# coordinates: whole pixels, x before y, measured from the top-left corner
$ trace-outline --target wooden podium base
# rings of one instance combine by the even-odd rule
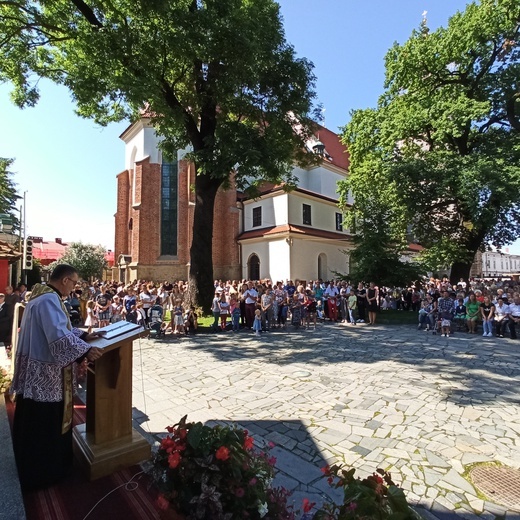
[[[90,480],[94,480],[111,474],[119,470],[138,463],[145,460],[149,459],[151,454],[151,448],[149,444],[138,432],[133,429],[130,435],[111,441],[94,445],[92,434],[86,432],[86,424],[77,425],[73,430],[73,446],[74,454]]]

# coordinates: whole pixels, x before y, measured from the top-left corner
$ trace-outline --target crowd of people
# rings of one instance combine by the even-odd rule
[[[320,280],[310,281],[288,280],[273,283],[269,280],[255,281],[250,280],[232,281],[215,280],[211,310],[214,319],[211,328],[214,332],[252,330],[258,335],[263,331],[286,328],[288,324],[314,331],[318,321],[340,322],[353,325],[360,323],[375,325],[380,303],[380,293],[374,283],[353,287],[346,281],[335,280],[327,281]],[[73,322],[84,325],[89,330],[122,320],[130,321],[150,326],[159,318],[163,333],[182,334],[196,333],[198,325],[198,317],[194,307],[189,304],[187,296],[188,283],[181,281],[155,283],[144,279],[128,284],[98,281],[91,284],[80,282],[65,301]]]
[[[461,330],[474,335],[481,325],[483,335],[516,338],[520,314],[520,286],[515,281],[473,279],[467,282],[461,279],[458,284],[452,285],[447,278],[433,279],[408,287],[377,287],[374,282],[354,285],[344,280],[291,280],[273,282],[269,280],[215,280],[211,309],[213,320],[211,327],[213,332],[250,330],[259,336],[261,332],[285,328],[289,325],[314,331],[318,322],[375,325],[378,312],[390,310],[417,312],[419,329],[447,336]],[[187,298],[188,281],[158,282],[139,280],[128,284],[98,281],[91,283],[80,281],[65,301],[74,325],[87,327],[88,331],[122,320],[140,323],[146,326],[157,325],[163,333],[180,334],[194,334],[198,327],[198,314]],[[18,302],[23,302],[28,295],[26,286],[22,285],[18,288],[6,287],[5,294],[0,294],[0,341],[9,346],[14,305]]]
[[[371,326],[376,324],[378,312],[390,310],[418,312],[418,328],[447,336],[457,331],[476,333],[481,323],[486,337],[494,334],[503,338],[508,332],[511,338],[516,338],[517,325],[520,319],[518,282],[508,281],[460,280],[459,284],[451,285],[448,279],[433,279],[405,288],[376,287],[375,283],[353,285],[344,280],[291,280],[273,282],[269,280],[215,281],[211,310],[213,316],[212,331],[228,331],[251,330],[258,335],[262,332],[286,328],[288,324],[314,331],[318,322],[326,321],[355,325],[361,323]],[[140,280],[127,285],[114,282],[88,284],[84,282],[76,288],[70,300],[71,308],[76,308],[85,326],[91,328],[124,319],[149,325],[154,318],[154,309],[160,309],[161,329],[172,334],[187,334],[197,332],[198,318],[194,307],[189,305],[187,295],[188,283],[182,281],[155,283],[150,281]]]
[[[520,323],[520,284],[512,280],[482,280],[474,279],[467,282],[461,279],[457,285],[451,285],[448,280],[430,280],[422,290],[413,287],[401,292],[398,300],[407,302],[407,308],[418,310],[419,321],[418,328],[436,334],[440,333],[447,337],[459,330],[474,335],[482,323],[482,337],[488,337],[495,336],[503,339],[509,332],[510,339],[517,339],[517,328]]]

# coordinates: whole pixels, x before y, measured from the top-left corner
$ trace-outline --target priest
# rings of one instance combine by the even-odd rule
[[[77,270],[70,265],[60,264],[53,271],[48,285],[38,284],[34,286],[24,312],[20,328],[11,393],[17,394],[13,427],[13,445],[22,489],[36,489],[53,485],[71,472],[73,460],[72,437],[73,394],[75,389],[75,375],[74,364],[86,358],[93,362],[101,356],[102,350],[89,346],[88,341],[98,337],[96,333],[90,334],[72,327],[63,299],[73,291],[79,279]]]

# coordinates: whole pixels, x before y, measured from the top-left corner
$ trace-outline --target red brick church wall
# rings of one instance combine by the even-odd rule
[[[176,257],[161,257],[160,252],[161,168],[160,164],[151,164],[147,158],[135,164],[135,201],[132,192],[132,171],[125,171],[117,176],[117,212],[115,218],[115,241],[116,261],[120,254],[131,255],[133,265],[130,278],[162,280],[186,279],[188,275],[194,206],[194,196],[191,186],[193,184],[194,168],[192,164],[185,161],[179,161],[178,190],[178,245]],[[214,278],[235,279],[240,276],[240,266],[239,249],[236,239],[239,233],[239,213],[236,207],[236,191],[232,189],[227,191],[219,190],[215,202],[215,221],[213,241]],[[129,230],[129,220],[132,219],[132,229]]]

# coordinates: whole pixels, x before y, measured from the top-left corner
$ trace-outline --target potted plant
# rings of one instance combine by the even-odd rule
[[[199,422],[188,424],[186,415],[176,424],[167,428],[168,434],[162,440],[152,459],[152,463],[148,472],[152,481],[159,491],[159,507],[164,510],[173,510],[180,518],[224,520],[240,519],[293,520],[295,516],[287,502],[289,494],[284,488],[272,488],[275,459],[269,455],[269,447],[259,450],[255,448],[253,439],[247,431],[231,426],[206,426]]]

